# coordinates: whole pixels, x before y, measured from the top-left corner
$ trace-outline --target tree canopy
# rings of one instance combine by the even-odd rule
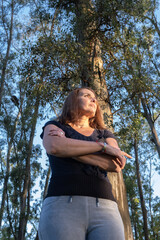
[[[1,61],[0,90],[0,152],[1,168],[0,177],[1,207],[0,211],[1,239],[35,239],[37,232],[37,226],[40,213],[41,204],[47,187],[48,179],[50,173],[48,168],[42,168],[42,150],[39,142],[35,142],[36,130],[44,120],[59,113],[66,95],[73,89],[80,86],[91,86],[95,89],[102,107],[106,124],[110,125],[116,134],[120,147],[132,155],[133,159],[127,162],[123,175],[126,187],[129,211],[134,239],[160,239],[160,213],[159,209],[160,197],[154,195],[153,177],[155,172],[160,173],[159,161],[160,153],[159,131],[160,113],[160,56],[159,52],[160,44],[160,20],[158,16],[159,2],[155,0],[132,1],[110,0],[62,0],[25,1],[11,0],[7,1],[3,0],[0,9],[0,29],[1,33],[0,44],[1,51],[0,56]],[[36,185],[39,181],[41,199],[35,199]]]

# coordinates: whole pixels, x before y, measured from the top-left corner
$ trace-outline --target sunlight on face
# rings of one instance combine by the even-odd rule
[[[97,101],[96,97],[94,93],[88,89],[83,89],[79,91],[78,97],[79,111],[81,115],[85,115],[89,117],[89,118],[94,117],[97,109]]]

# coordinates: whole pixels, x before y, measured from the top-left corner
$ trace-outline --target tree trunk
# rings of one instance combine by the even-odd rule
[[[108,176],[110,181],[112,185],[112,190],[113,194],[117,201],[120,213],[123,221],[125,233],[125,239],[128,240],[133,240],[133,235],[132,231],[130,218],[129,214],[128,203],[127,199],[126,190],[123,178],[123,176],[122,172],[118,173],[108,173]]]
[[[7,198],[6,196],[7,204],[7,216],[8,214],[7,218],[9,222],[9,232],[10,232],[9,236],[13,235],[14,236],[14,240],[17,240],[17,238],[16,234],[13,229],[13,224],[11,223],[13,223],[12,219],[10,215],[10,211],[9,207],[10,203],[9,205],[9,199],[8,194],[6,194]]]
[[[3,216],[5,206],[7,193],[7,188],[9,176],[10,169],[10,165],[9,162],[11,150],[12,145],[10,142],[8,145],[7,157],[6,164],[6,172],[4,180],[3,190],[2,197],[1,205],[0,214],[0,228],[1,228]]]
[[[46,178],[44,191],[43,196],[43,200],[47,194],[48,187],[50,174],[50,166],[48,169]]]
[[[137,140],[135,136],[134,143],[135,156],[136,166],[136,171],[138,184],[140,199],[142,211],[143,217],[144,232],[145,240],[149,240],[148,231],[147,216],[147,211],[145,205],[145,201],[143,195],[142,185],[141,180],[139,168],[138,150]]]
[[[33,117],[33,122],[32,124],[30,138],[28,148],[28,155],[26,161],[25,173],[25,177],[23,186],[23,190],[22,194],[20,210],[20,218],[18,236],[18,240],[23,240],[25,239],[25,235],[27,222],[26,208],[27,202],[27,194],[30,190],[30,183],[31,179],[30,172],[30,164],[32,149],[33,144],[33,140],[35,133],[36,126],[38,115],[39,105],[39,101],[38,90],[37,93],[35,106],[35,109]],[[28,199],[29,203],[31,201]],[[29,194],[28,197],[29,198]]]
[[[5,79],[6,70],[9,57],[10,50],[11,46],[13,31],[13,21],[14,5],[14,1],[12,0],[11,7],[11,19],[9,31],[9,36],[10,37],[6,36],[8,40],[7,43],[7,48],[6,55],[3,61],[2,72],[0,83],[1,83],[0,88],[0,107],[1,109],[2,99],[3,91],[4,87]],[[5,25],[3,14],[3,1],[2,3],[2,17],[3,25]]]
[[[112,129],[112,115],[109,102],[109,97],[104,75],[103,66],[103,61],[101,57],[100,40],[99,42],[98,36],[94,36],[91,40],[89,33],[93,32],[94,28],[96,27],[96,23],[89,26],[89,24],[82,22],[86,17],[93,10],[86,8],[90,5],[90,1],[81,0],[77,6],[77,13],[76,11],[77,19],[77,37],[78,41],[83,48],[88,49],[88,52],[81,52],[81,58],[79,63],[80,65],[80,69],[82,82],[82,86],[88,86],[95,90],[99,100],[104,116],[105,123]],[[113,193],[118,203],[119,209],[123,220],[125,231],[125,240],[133,240],[133,236],[129,214],[127,199],[125,186],[124,184],[122,172],[120,173],[109,173],[108,176],[113,188]]]
[[[21,113],[20,114],[20,109],[15,120],[14,126],[14,130],[13,128],[11,139],[8,142],[8,147],[6,163],[6,174],[4,180],[3,190],[2,197],[0,212],[0,229],[1,227],[3,217],[4,209],[6,200],[7,192],[7,188],[8,182],[10,171],[10,156],[12,148],[13,143],[13,139],[16,131],[16,127],[18,123],[19,118]]]
[[[152,159],[150,159],[150,166],[149,181],[149,186],[150,184],[149,193],[149,209],[151,221],[149,222],[151,222],[150,225],[152,227],[150,227],[152,234],[150,232],[150,238],[153,237],[153,239],[156,239],[156,237],[154,229],[154,221],[152,211],[153,207],[152,206],[152,200],[153,196],[152,191]]]
[[[45,186],[43,195],[43,199],[44,199],[47,193],[49,180],[50,174],[50,168],[49,166],[47,173],[46,179],[45,182]],[[38,236],[38,232],[37,230],[36,236],[34,240],[39,240]]]

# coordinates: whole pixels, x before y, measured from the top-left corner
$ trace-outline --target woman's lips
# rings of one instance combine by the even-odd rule
[[[96,104],[89,104],[89,106],[96,108]]]

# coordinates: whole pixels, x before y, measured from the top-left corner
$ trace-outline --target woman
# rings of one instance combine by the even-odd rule
[[[124,233],[123,224],[118,209],[117,204],[113,196],[110,182],[107,177],[107,171],[111,171],[118,172],[125,167],[126,157],[132,157],[119,149],[117,142],[113,134],[109,131],[105,129],[99,105],[95,95],[94,91],[89,88],[80,88],[71,92],[65,101],[61,115],[57,121],[50,121],[45,124],[41,136],[43,139],[43,144],[48,155],[52,172],[47,195],[43,203],[39,226],[39,239],[44,240],[124,240]]]

